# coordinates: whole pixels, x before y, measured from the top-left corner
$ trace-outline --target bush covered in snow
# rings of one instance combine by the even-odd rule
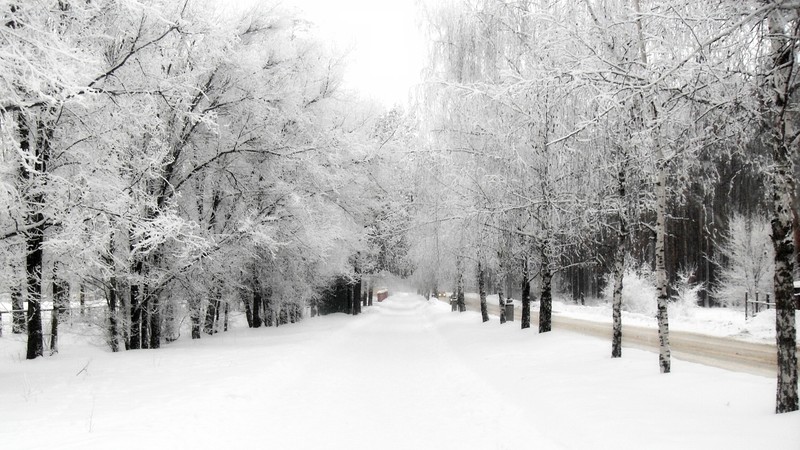
[[[622,306],[623,311],[651,315],[656,314],[656,307],[657,291],[655,283],[655,276],[648,266],[643,266],[637,269],[631,268],[626,268],[623,279]],[[603,292],[603,296],[608,302],[612,301],[614,284],[613,279],[613,274],[609,274],[607,278]]]
[[[693,310],[697,307],[700,298],[699,293],[705,289],[705,284],[701,283],[698,284],[690,283],[691,274],[695,271],[689,270],[678,274],[678,280],[674,286],[677,293],[674,303],[670,303],[670,312],[676,315],[686,317],[691,316]]]

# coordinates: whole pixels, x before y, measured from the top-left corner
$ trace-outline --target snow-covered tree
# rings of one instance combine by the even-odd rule
[[[728,231],[724,241],[718,244],[718,258],[715,262],[721,269],[717,285],[712,289],[716,300],[725,305],[740,307],[744,305],[744,298],[755,299],[756,293],[771,294],[772,287],[774,256],[772,246],[770,242],[770,225],[768,220],[761,216],[746,216],[736,212],[729,220]]]

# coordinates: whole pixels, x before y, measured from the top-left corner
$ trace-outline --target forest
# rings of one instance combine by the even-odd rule
[[[681,287],[698,286],[696,302],[705,307],[743,308],[760,293],[776,308],[777,413],[798,410],[794,277],[800,238],[797,192],[800,3],[788,0],[574,0],[420,0],[418,18],[427,43],[426,66],[406,105],[387,106],[361,97],[342,86],[347,55],[316,34],[314,24],[277,2],[239,11],[200,0],[1,0],[0,37],[0,301],[9,305],[13,332],[27,336],[27,360],[57,353],[59,322],[82,321],[104,330],[109,351],[156,349],[188,334],[192,340],[229,329],[229,313],[245,313],[249,327],[278,326],[318,314],[359,313],[387,277],[402,278],[430,297],[451,292],[462,306],[465,292],[479,292],[483,321],[489,320],[486,293],[522,300],[521,328],[530,328],[532,303],[538,311],[538,332],[550,332],[554,294],[576,302],[600,298],[613,304],[612,358],[622,356],[622,283],[638,276],[653,279],[662,372],[671,372],[668,306]]]

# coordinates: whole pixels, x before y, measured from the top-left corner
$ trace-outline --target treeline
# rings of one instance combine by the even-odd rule
[[[316,38],[313,25],[274,4],[247,11],[209,1],[140,0],[61,1],[4,2],[0,10],[0,139],[0,295],[11,299],[14,311],[14,331],[27,333],[27,359],[44,355],[43,334],[50,333],[55,344],[59,317],[77,297],[82,304],[103,303],[107,312],[103,320],[111,350],[153,348],[178,338],[181,323],[190,322],[191,338],[227,329],[230,311],[245,311],[250,326],[292,322],[341,275],[353,279],[380,269],[377,257],[387,238],[382,222],[397,201],[378,185],[392,175],[385,167],[394,144],[389,140],[401,125],[397,115],[369,102],[358,101],[341,89],[344,58]],[[52,304],[52,330],[43,330],[42,302]]]

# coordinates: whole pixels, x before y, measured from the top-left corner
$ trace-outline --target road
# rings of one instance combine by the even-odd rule
[[[689,332],[672,330],[670,334],[670,345],[672,356],[678,359],[725,369],[765,376],[775,376],[777,369],[777,354],[775,345],[756,343]],[[609,354],[612,329],[610,324],[565,317],[554,313],[552,326],[554,330],[566,330],[609,340]],[[656,329],[627,325],[623,324],[623,347],[637,348],[644,350],[658,352],[658,337]],[[466,301],[468,310],[480,311],[479,298],[467,296]],[[499,305],[492,303],[488,305],[490,314],[499,315]],[[514,320],[518,323],[521,316],[521,307],[515,306]],[[533,328],[538,322],[538,313],[532,310],[531,321]],[[445,297],[442,301],[450,302]]]

